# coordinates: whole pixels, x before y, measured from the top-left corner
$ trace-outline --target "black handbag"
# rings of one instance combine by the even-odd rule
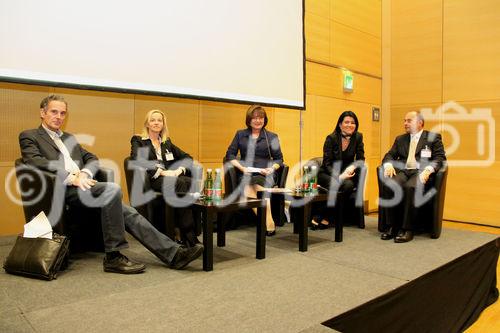
[[[21,235],[18,236],[13,247],[5,261],[3,267],[7,273],[27,276],[47,280],[51,280],[56,278],[59,271],[67,264],[67,260],[69,248],[69,239],[63,236],[53,233],[53,239],[39,238],[26,238]]]

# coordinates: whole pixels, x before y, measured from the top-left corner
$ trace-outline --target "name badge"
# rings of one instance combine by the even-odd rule
[[[425,148],[421,150],[421,158],[431,158],[431,151],[426,145]]]
[[[167,152],[165,155],[167,161],[171,161],[174,160],[174,157],[172,153],[171,152]]]

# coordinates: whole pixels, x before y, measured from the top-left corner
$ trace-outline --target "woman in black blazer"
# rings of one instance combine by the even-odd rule
[[[358,175],[356,171],[360,166],[359,161],[365,161],[363,138],[362,134],[358,132],[359,124],[357,117],[353,111],[345,111],[339,117],[334,131],[326,137],[323,149],[323,161],[318,173],[318,184],[329,190],[333,182],[341,185],[337,190],[345,193],[344,198],[348,198],[357,185],[358,179]],[[328,221],[323,219],[323,211],[319,209],[311,222],[312,229],[328,227]],[[344,205],[344,201],[337,204]]]
[[[268,118],[265,109],[259,105],[251,105],[246,112],[246,122],[247,128],[237,131],[232,141],[227,150],[225,159],[231,163],[234,167],[240,171],[239,176],[241,181],[243,175],[248,175],[248,183],[244,189],[246,196],[256,198],[258,191],[266,187],[272,187],[276,184],[277,176],[276,171],[283,166],[283,156],[277,134],[269,131],[265,128],[268,122]],[[267,208],[266,222],[267,236],[273,236],[276,234],[274,222],[271,215],[269,202]],[[238,159],[238,152],[242,156]]]
[[[153,190],[161,192],[165,195],[174,192],[181,195],[188,193],[191,187],[190,169],[193,163],[192,157],[181,149],[173,144],[168,135],[168,130],[165,114],[159,110],[151,110],[146,115],[143,129],[141,135],[134,135],[131,139],[131,158],[147,169],[147,173]],[[180,231],[182,243],[188,246],[192,246],[199,242],[194,232],[194,227],[193,214],[190,208],[175,208],[176,224]],[[165,201],[169,201],[168,196]]]

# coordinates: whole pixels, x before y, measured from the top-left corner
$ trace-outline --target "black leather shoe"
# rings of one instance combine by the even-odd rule
[[[105,256],[103,263],[103,267],[105,272],[117,273],[126,274],[134,274],[141,273],[145,270],[146,266],[143,264],[135,262],[130,260],[125,256],[121,254],[117,254],[114,258],[110,259]]]
[[[174,269],[182,269],[186,266],[191,262],[199,257],[203,252],[204,248],[202,244],[196,244],[192,247],[180,246],[179,248],[171,263],[170,262],[170,267]]]
[[[266,236],[271,237],[276,235],[276,230],[271,230],[273,231],[266,231]]]
[[[394,238],[395,236],[395,234],[392,228],[389,229],[389,230],[381,234],[381,239],[384,240],[389,240]]]
[[[408,230],[403,232],[402,233],[397,235],[394,241],[394,242],[399,243],[403,243],[411,241],[413,238],[413,232]]]

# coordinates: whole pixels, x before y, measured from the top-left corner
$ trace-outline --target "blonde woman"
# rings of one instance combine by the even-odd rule
[[[151,186],[155,191],[159,191],[165,194],[174,192],[181,195],[189,192],[191,185],[191,179],[189,171],[193,163],[192,157],[174,144],[169,137],[167,123],[165,114],[159,110],[150,110],[146,115],[141,135],[134,135],[131,139],[131,159],[146,162],[148,174]],[[194,225],[192,211],[188,208],[176,208],[175,214],[176,218],[176,226],[180,229],[182,243],[188,246],[193,246],[199,243],[194,232]]]

